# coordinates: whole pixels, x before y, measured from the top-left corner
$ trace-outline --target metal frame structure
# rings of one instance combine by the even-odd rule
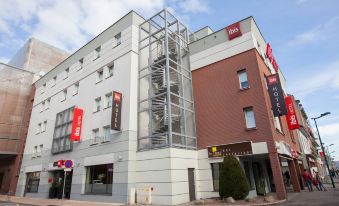
[[[144,22],[139,26],[139,81],[138,104],[138,150],[146,150],[165,147],[175,147],[189,149],[196,149],[195,124],[194,106],[192,88],[192,81],[189,62],[189,54],[188,45],[190,40],[194,40],[194,36],[178,19],[165,9],[153,16]]]

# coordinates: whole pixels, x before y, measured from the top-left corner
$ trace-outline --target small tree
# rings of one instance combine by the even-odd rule
[[[226,156],[220,168],[219,185],[219,194],[221,198],[233,197],[236,200],[243,199],[248,195],[250,188],[245,174],[238,160],[233,156]]]

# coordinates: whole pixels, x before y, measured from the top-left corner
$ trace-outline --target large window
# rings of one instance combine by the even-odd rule
[[[52,153],[58,153],[67,151],[71,151],[72,149],[73,144],[70,140],[70,136],[72,127],[73,117],[73,113],[74,107],[72,107],[57,114],[56,119],[54,134],[52,149]]]
[[[242,70],[238,72],[239,81],[240,85],[240,89],[245,89],[249,88],[249,84],[247,76],[247,74],[246,70]]]
[[[249,108],[244,108],[245,119],[246,121],[246,126],[248,129],[255,128],[256,126],[254,114],[253,109],[252,107],[247,107]]]
[[[212,163],[211,166],[212,170],[213,186],[213,190],[215,191],[219,191],[219,178],[221,163]]]
[[[37,193],[38,191],[39,184],[40,178],[40,172],[30,172],[32,173],[27,173],[27,179],[26,192],[29,193]]]
[[[103,165],[98,165],[87,167],[86,176],[86,183],[85,190],[87,194],[112,194],[113,171],[113,164],[107,164]]]

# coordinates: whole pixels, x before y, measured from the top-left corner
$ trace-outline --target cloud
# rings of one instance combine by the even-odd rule
[[[296,35],[287,45],[291,47],[293,46],[297,46],[314,43],[317,42],[331,38],[337,38],[337,35],[336,35],[339,31],[339,16],[335,16],[323,24],[319,25],[316,26],[308,31],[306,31],[302,33]]]
[[[181,2],[180,0],[179,7],[185,12],[190,12],[195,13],[204,12],[208,12],[209,10],[209,8],[206,2],[207,1],[197,0],[182,0]]]
[[[7,64],[9,61],[9,59],[5,57],[0,57],[0,62],[3,63]]]
[[[289,90],[290,93],[295,94],[299,97],[297,98],[303,98],[310,94],[323,89],[327,89],[331,88],[336,90],[339,89],[339,61],[335,61],[335,62],[330,63],[327,65],[317,65],[313,67],[315,68],[309,68],[306,70],[311,71],[318,71],[314,73],[309,73],[304,76],[304,78],[300,78],[300,80],[289,82],[288,86]]]
[[[12,41],[22,41],[27,39],[32,36],[69,52],[73,52],[119,19],[131,10],[134,10],[147,18],[165,7],[175,8],[182,18],[186,20],[189,13],[207,12],[208,8],[207,3],[201,0],[185,0],[181,1],[175,0],[102,0],[98,1],[88,0],[60,0],[56,1],[50,0],[2,0],[0,10],[0,42],[5,42],[1,47],[5,47],[11,48]]]
[[[331,151],[336,151],[332,154],[335,155],[335,160],[339,160],[339,123],[331,123],[319,127],[319,131],[322,139],[322,141],[325,145],[335,144],[328,149]]]
[[[296,0],[296,4],[299,5],[300,5],[307,2],[309,0]]]

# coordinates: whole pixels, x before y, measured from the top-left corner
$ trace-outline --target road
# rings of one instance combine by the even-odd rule
[[[34,206],[34,205],[20,204],[16,203],[4,202],[0,201],[0,206]]]
[[[280,206],[298,206],[302,205],[313,206],[338,206],[339,204],[339,184],[336,184],[336,189],[331,188],[331,185],[327,184],[324,186],[329,190],[327,191],[317,191],[309,192],[305,190],[300,193],[292,194],[289,195],[290,198],[285,202],[281,204],[277,204]]]

